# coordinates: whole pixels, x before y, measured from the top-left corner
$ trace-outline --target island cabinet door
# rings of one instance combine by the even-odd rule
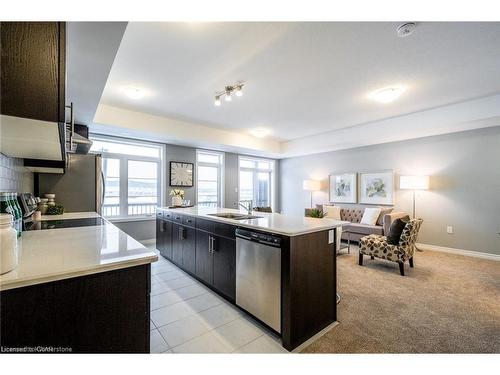
[[[163,224],[163,234],[161,247],[160,251],[163,256],[170,260],[172,259],[172,222],[166,220],[162,220]]]
[[[172,261],[182,268],[183,250],[183,240],[184,236],[185,228],[180,225],[176,223],[172,223]]]
[[[211,251],[211,242],[213,237],[208,233],[203,231],[197,230],[196,233],[196,267],[195,272],[196,276],[208,284],[213,285],[213,259]]]
[[[213,247],[213,286],[228,298],[233,301],[235,300],[236,284],[236,241],[224,237],[214,236]]]
[[[196,229],[189,227],[184,227],[184,234],[182,242],[182,268],[190,273],[195,274],[196,262],[195,264],[196,241]]]
[[[156,222],[156,249],[165,257],[163,248],[165,240],[165,230],[164,221],[160,218],[157,217]]]

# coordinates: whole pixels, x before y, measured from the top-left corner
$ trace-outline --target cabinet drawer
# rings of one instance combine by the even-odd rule
[[[194,217],[188,216],[183,216],[185,215],[181,216],[181,220],[182,224],[188,226],[192,227],[196,227],[196,221]]]
[[[232,239],[235,239],[235,232],[236,226],[228,224],[218,223],[214,223],[214,234]]]
[[[180,223],[182,223],[182,215],[178,213],[172,212],[172,221]]]
[[[156,213],[156,218],[159,219],[163,219],[164,217],[164,212],[162,210],[158,210]]]
[[[196,221],[196,225],[197,229],[200,229],[210,233],[214,233],[214,229],[215,229],[214,225],[215,223],[213,221],[204,219],[197,218]]]
[[[166,220],[170,220],[168,221],[172,220],[173,215],[171,211],[164,211],[163,214],[163,218]]]
[[[196,218],[196,228],[206,231],[212,234],[232,239],[235,239],[235,232],[236,226],[230,224],[220,223],[213,221],[204,219]]]

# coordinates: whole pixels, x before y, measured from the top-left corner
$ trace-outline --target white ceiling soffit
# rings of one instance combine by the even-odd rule
[[[68,103],[73,101],[75,110],[75,122],[87,125],[91,124],[96,111],[110,71],[128,22],[67,22],[67,41],[66,62],[67,74],[66,95]]]
[[[281,153],[280,143],[272,139],[259,138],[244,134],[168,118],[101,104],[97,110],[92,128],[93,132],[167,143],[189,146],[216,149],[221,151],[250,153],[256,155],[278,158]]]
[[[444,134],[489,127],[500,126],[500,95],[492,96],[415,113],[360,125],[282,143],[282,157],[288,157],[360,147],[370,145],[406,140]]]

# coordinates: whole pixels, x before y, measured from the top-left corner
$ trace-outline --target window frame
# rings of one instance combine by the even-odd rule
[[[160,154],[158,158],[154,157],[98,151],[92,153],[98,154],[103,158],[118,159],[120,164],[119,177],[119,209],[120,213],[116,216],[102,216],[111,221],[132,221],[149,220],[155,217],[155,212],[148,214],[137,214],[139,215],[128,214],[129,205],[128,202],[128,184],[129,180],[128,175],[128,161],[153,162],[157,163],[157,201],[156,206],[162,206],[165,199],[165,195],[164,190],[166,174],[164,168],[166,157],[166,147],[164,144],[153,142],[99,134],[91,133],[89,137],[92,140],[97,140],[105,142],[111,142],[127,144],[138,146],[153,146],[159,148]]]
[[[238,202],[241,201],[241,196],[240,175],[241,171],[252,172],[253,174],[253,194],[252,192],[254,206],[255,204],[256,206],[255,193],[258,188],[258,173],[269,173],[269,204],[274,213],[275,212],[276,190],[276,161],[272,159],[256,157],[240,155],[238,155]],[[256,168],[245,167],[241,167],[241,160],[251,161],[256,164]],[[269,169],[258,168],[258,162],[267,162],[271,164]]]
[[[196,152],[196,204],[200,206],[199,193],[199,178],[200,174],[198,170],[199,166],[210,167],[217,167],[217,203],[216,207],[224,207],[224,192],[225,180],[224,169],[225,162],[224,153],[216,151],[201,149],[197,149]],[[219,163],[201,162],[199,160],[199,154],[206,154],[217,155],[220,161]]]

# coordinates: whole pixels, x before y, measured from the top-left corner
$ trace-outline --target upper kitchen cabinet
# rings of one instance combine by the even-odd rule
[[[1,34],[1,132],[1,152],[9,156],[31,159],[58,160],[65,160],[65,78],[66,26],[64,22],[2,22],[0,26]]]

